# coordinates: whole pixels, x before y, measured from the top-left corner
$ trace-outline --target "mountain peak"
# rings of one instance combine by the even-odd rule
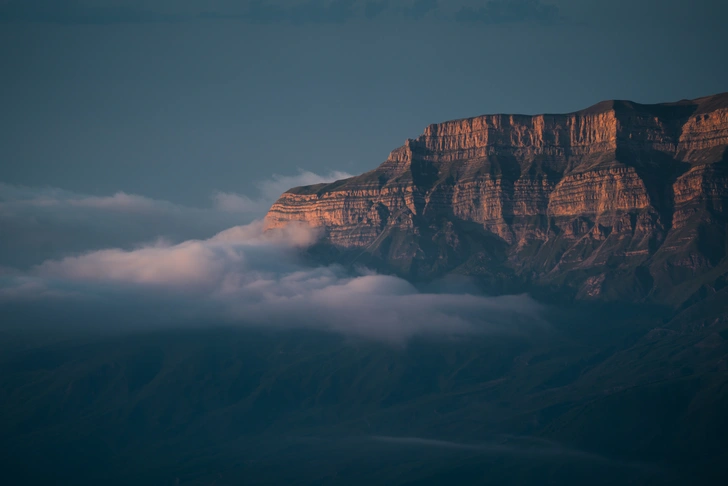
[[[555,287],[569,289],[576,298],[670,301],[680,301],[710,282],[704,281],[726,270],[726,206],[728,202],[728,93],[695,99],[650,105],[618,100],[602,102],[577,112],[555,115],[486,115],[429,125],[420,137],[409,139],[375,170],[334,183],[291,189],[274,204],[266,218],[270,228],[302,220],[325,230],[325,242],[344,263],[350,259],[414,279],[439,276],[449,272],[463,273],[521,290]]]

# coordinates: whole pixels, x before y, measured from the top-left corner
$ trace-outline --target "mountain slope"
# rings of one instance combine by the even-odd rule
[[[324,255],[345,263],[362,263],[414,279],[436,277],[452,271],[479,277],[494,290],[559,289],[578,299],[637,300],[680,305],[696,293],[718,291],[726,277],[726,205],[728,201],[728,93],[668,104],[644,105],[626,101],[607,101],[575,113],[560,115],[490,115],[430,125],[424,134],[392,152],[379,168],[348,180],[290,189],[274,204],[266,217],[268,227],[278,227],[295,220],[325,229]]]
[[[300,484],[444,484],[450,477],[456,484],[627,484],[642,485],[723,484],[728,467],[728,421],[724,415],[728,402],[728,313],[704,323],[700,311],[669,322],[653,307],[603,303],[549,308],[545,317],[550,325],[532,333],[459,339],[414,339],[402,348],[315,332],[215,328],[137,333],[120,336],[73,336],[62,333],[28,334],[26,325],[20,335],[2,332],[3,342],[15,344],[0,354],[0,449],[6,484]]]

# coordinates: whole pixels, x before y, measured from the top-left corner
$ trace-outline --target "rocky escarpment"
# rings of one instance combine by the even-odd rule
[[[585,110],[565,115],[489,115],[428,126],[423,134],[395,150],[379,168],[356,177],[331,183],[290,189],[274,204],[266,218],[268,227],[278,227],[293,221],[303,221],[325,230],[328,254],[341,261],[367,264],[414,278],[427,278],[453,272],[477,276],[510,289],[565,288],[578,298],[621,298],[681,302],[696,292],[711,292],[726,268],[726,205],[728,201],[728,93],[700,99],[667,104],[645,105],[624,101],[603,102]]]

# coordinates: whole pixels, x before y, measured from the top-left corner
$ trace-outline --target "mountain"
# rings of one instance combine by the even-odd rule
[[[54,485],[421,485],[723,485],[728,474],[728,282],[725,203],[728,196],[728,94],[660,106],[611,101],[570,115],[488,116],[434,125],[391,155],[381,167],[355,178],[287,191],[266,217],[270,228],[301,220],[323,229],[323,240],[308,251],[310,258],[353,265],[363,264],[420,282],[450,273],[468,274],[494,292],[529,291],[542,303],[541,324],[500,334],[415,336],[402,346],[302,328],[292,314],[289,330],[282,326],[259,327],[207,319],[166,327],[146,324],[142,312],[128,322],[105,303],[103,311],[67,315],[34,302],[0,307],[0,461],[5,484]]]
[[[551,325],[529,333],[434,339],[414,338],[404,348],[310,331],[259,330],[208,325],[198,329],[109,334],[71,334],[55,325],[35,333],[26,316],[8,316],[0,330],[0,461],[7,484],[142,485],[451,485],[724,485],[728,463],[728,319],[684,329],[648,307],[599,302],[549,308],[544,317]]]
[[[266,216],[267,227],[275,228],[296,220],[326,230],[317,256],[348,264],[363,264],[413,279],[427,279],[453,272],[477,277],[493,291],[560,292],[578,300],[625,300],[668,304],[677,306],[721,289],[728,279],[726,206],[728,202],[728,92],[718,95],[672,103],[647,105],[626,101],[606,101],[575,113],[556,115],[488,115],[430,125],[422,135],[392,152],[384,163],[368,173],[332,183],[293,188],[281,196]]]

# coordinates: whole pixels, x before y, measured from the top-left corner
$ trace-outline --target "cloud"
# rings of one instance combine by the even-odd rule
[[[211,20],[223,19],[244,21],[255,24],[269,24],[285,22],[295,24],[312,24],[343,23],[360,16],[359,0],[308,0],[296,2],[280,2],[265,0],[251,0],[242,11],[204,11],[198,14],[199,18]]]
[[[234,193],[217,191],[211,195],[216,208],[222,211],[229,212],[252,213],[260,211],[265,203],[263,203],[259,200],[254,200],[247,196]]]
[[[450,335],[518,332],[539,322],[540,306],[527,296],[484,297],[462,280],[448,279],[419,288],[400,278],[336,266],[313,266],[307,262],[304,250],[319,241],[321,230],[296,223],[268,232],[259,218],[282,193],[294,186],[317,184],[350,177],[341,171],[322,175],[302,170],[296,175],[277,175],[257,183],[255,196],[215,192],[210,208],[192,208],[121,191],[109,196],[86,195],[55,188],[38,188],[0,184],[0,223],[4,232],[0,244],[0,310],[23,322],[32,322],[31,314],[41,312],[46,322],[92,323],[115,328],[219,324],[279,328],[302,328],[336,332],[400,343],[415,335]]]
[[[0,225],[3,235],[0,239],[0,265],[22,268],[49,259],[111,246],[126,248],[161,238],[174,241],[206,237],[241,222],[241,215],[219,211],[213,208],[192,208],[142,196],[120,192],[110,196],[98,196],[81,194],[50,187],[24,187],[0,183]]]
[[[321,175],[301,170],[298,174],[289,176],[277,175],[257,183],[255,193],[251,196],[227,192],[216,192],[211,195],[211,206],[207,208],[195,208],[133,194],[121,192],[108,196],[82,194],[51,187],[27,187],[0,183],[0,226],[2,233],[0,240],[0,265],[24,268],[46,260],[108,247],[128,249],[160,239],[173,243],[194,239],[205,239],[227,228],[249,222],[264,215],[276,199],[286,190],[294,186],[320,183],[350,177],[347,173],[337,172]]]
[[[94,3],[75,0],[12,0],[0,6],[0,22],[10,23],[17,22],[37,22],[63,24],[102,24],[173,22],[180,20],[180,16],[116,3],[106,4],[99,2]]]
[[[404,11],[405,16],[418,20],[424,17],[435,10],[439,7],[439,0],[415,0],[411,6],[405,8]]]
[[[293,24],[339,24],[358,19],[372,20],[377,18],[387,11],[395,12],[390,6],[390,0],[300,0],[296,1],[266,0],[250,0],[242,11],[231,12],[223,10],[215,12],[207,12],[201,15],[205,19],[233,19],[258,24],[288,23]],[[418,2],[422,0],[412,0]]]
[[[22,186],[0,183],[0,214],[10,214],[23,208],[33,208],[39,210],[46,208],[80,208],[101,210],[122,213],[160,213],[180,210],[182,207],[166,201],[157,200],[138,195],[130,194],[121,191],[109,196],[101,196],[87,195],[52,187],[34,187]]]
[[[301,171],[296,175],[292,176],[274,175],[269,180],[259,181],[256,185],[259,194],[254,199],[247,196],[229,192],[215,192],[212,197],[216,208],[222,211],[264,214],[276,200],[287,190],[296,187],[331,182],[352,177],[352,175],[341,171],[334,171],[324,175],[320,175],[309,171]]]
[[[217,14],[218,18],[231,18],[249,21],[253,23],[273,23],[286,21],[289,17],[289,13],[282,6],[261,0],[252,0],[250,3],[246,12],[241,14]]]
[[[445,2],[437,0],[405,0],[394,2],[387,0],[252,0],[207,2],[202,0],[192,0],[173,2],[158,0],[144,2],[143,7],[128,4],[122,0],[11,0],[0,4],[0,22],[9,23],[39,22],[71,25],[76,24],[118,24],[188,22],[198,20],[212,21],[229,20],[255,24],[340,24],[357,20],[375,20],[386,16],[393,19],[407,19],[420,20],[427,16],[447,21],[475,22],[497,24],[555,20],[559,13],[558,7],[535,0],[456,0]]]
[[[357,0],[333,0],[324,3],[319,0],[309,0],[290,9],[290,19],[295,23],[343,23],[354,18],[357,14],[354,9]]]
[[[203,19],[210,20],[229,19],[263,24],[284,22],[297,23],[343,23],[363,14],[365,6],[360,0],[302,0],[296,1],[254,0],[231,2],[217,2],[218,10],[211,10],[208,3],[202,0],[182,2],[175,8],[170,8],[166,2],[159,1],[145,2],[145,7],[130,6],[122,0],[12,0],[0,5],[0,22],[12,23],[36,22],[62,24],[98,24],[102,25],[132,23],[166,23]]]
[[[370,0],[366,2],[364,9],[364,14],[366,18],[370,20],[378,17],[390,7],[390,0]]]
[[[345,172],[338,171],[334,171],[324,175],[319,175],[309,171],[300,171],[298,175],[290,176],[275,175],[269,180],[262,181],[257,184],[262,196],[272,203],[286,191],[294,187],[318,184],[332,182],[352,177],[352,175]]]
[[[527,22],[544,22],[556,20],[559,15],[559,8],[554,5],[544,3],[539,0],[490,0],[480,7],[463,6],[457,13],[455,17],[457,21],[467,23],[498,24],[511,24]]]
[[[0,305],[17,305],[24,302],[52,301],[58,304],[59,296],[73,296],[59,314],[87,313],[89,306],[99,309],[98,326],[108,321],[108,314],[118,321],[126,318],[129,326],[158,327],[160,314],[175,325],[200,325],[213,323],[271,328],[301,328],[331,331],[401,344],[414,335],[459,335],[477,333],[514,333],[539,323],[540,306],[526,296],[487,297],[467,294],[421,292],[405,280],[362,270],[352,274],[339,266],[311,267],[301,261],[300,250],[313,244],[319,237],[318,231],[303,225],[291,225],[276,231],[263,231],[263,223],[258,221],[248,225],[233,227],[205,240],[190,240],[175,244],[158,243],[131,250],[107,249],[45,262],[20,275],[10,275],[0,279]]]
[[[129,251],[117,249],[106,249],[53,261],[47,261],[35,268],[33,275],[78,281],[109,282],[149,285],[162,285],[180,290],[187,287],[211,288],[220,283],[220,279],[240,265],[245,265],[246,249],[264,245],[268,248],[280,248],[279,242],[291,247],[307,246],[315,241],[315,232],[307,228],[288,227],[281,234],[263,233],[261,221],[245,226],[234,227],[222,232],[207,240],[190,240],[174,245],[167,244],[163,242]]]

